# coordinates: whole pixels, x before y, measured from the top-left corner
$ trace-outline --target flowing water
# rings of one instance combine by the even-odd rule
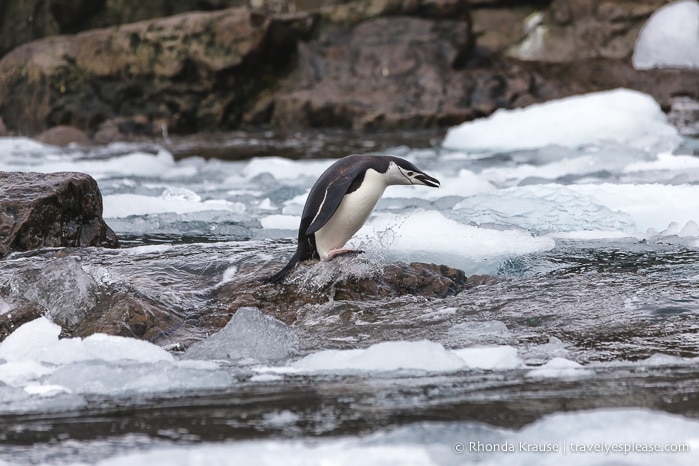
[[[222,331],[223,354],[213,342],[194,357],[183,351],[197,341],[216,341],[201,328],[153,338],[154,345],[119,337],[58,338],[60,330],[45,318],[29,323],[0,345],[0,460],[13,464],[191,464],[198,461],[214,464],[496,464],[559,464],[563,457],[573,465],[608,460],[638,464],[696,464],[699,453],[699,239],[699,143],[686,138],[670,151],[608,142],[572,148],[558,146],[493,152],[442,149],[439,137],[371,139],[290,135],[277,142],[236,134],[209,145],[179,142],[157,146],[120,144],[90,149],[46,147],[24,139],[0,139],[0,170],[83,171],[97,178],[104,197],[105,218],[122,239],[122,249],[47,250],[13,254],[0,262],[0,313],[26,301],[37,301],[53,313],[79,320],[106,290],[127,290],[182,319],[221,312],[220,291],[225,284],[249,278],[242,271],[262,265],[270,272],[283,265],[293,251],[296,225],[309,187],[344,146],[405,157],[443,182],[441,190],[392,186],[354,242],[366,252],[352,260],[373,271],[394,260],[442,263],[465,270],[473,281],[465,292],[440,299],[409,295],[308,305],[294,311],[297,320],[288,326],[247,310]],[[580,452],[580,445],[603,448],[612,445],[659,446],[664,452]],[[296,160],[282,158],[290,152],[315,156]]]

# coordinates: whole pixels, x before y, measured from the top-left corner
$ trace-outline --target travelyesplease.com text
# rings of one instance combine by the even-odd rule
[[[555,443],[543,442],[529,442],[525,441],[515,442],[506,441],[499,443],[490,443],[478,441],[458,442],[453,445],[453,451],[458,454],[477,453],[552,453],[567,454],[594,453],[607,455],[614,454],[647,453],[687,453],[691,450],[687,443],[647,443],[625,442],[588,442],[584,443],[568,442]]]

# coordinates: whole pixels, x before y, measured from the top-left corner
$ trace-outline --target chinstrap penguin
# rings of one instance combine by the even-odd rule
[[[266,280],[271,283],[279,283],[300,261],[329,259],[336,255],[351,251],[343,248],[346,242],[362,227],[388,185],[422,185],[432,187],[440,187],[439,181],[423,172],[406,160],[391,156],[349,155],[332,164],[319,178],[310,190],[303,212],[299,229],[297,250],[283,269]]]

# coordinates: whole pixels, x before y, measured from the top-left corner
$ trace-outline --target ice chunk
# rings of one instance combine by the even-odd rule
[[[181,466],[199,464],[226,465],[301,466],[351,466],[355,465],[372,466],[398,465],[405,466],[436,466],[429,452],[419,445],[357,445],[354,441],[345,438],[338,440],[325,440],[315,441],[311,444],[301,441],[272,440],[268,441],[250,441],[226,443],[208,443],[201,445],[189,445],[185,447],[160,447],[144,452],[137,452],[118,456],[98,462],[98,466],[120,466],[139,465],[162,466]]]
[[[275,361],[287,358],[297,351],[299,342],[298,338],[291,328],[272,317],[263,314],[255,307],[241,307],[222,330],[206,339],[191,346],[186,352],[184,357],[190,359],[236,359],[252,359],[259,362],[266,361]]]
[[[94,334],[84,339],[74,338],[58,339],[62,328],[45,318],[39,318],[20,327],[8,336],[0,345],[0,359],[10,362],[21,361],[30,361],[60,365],[72,363],[78,361],[97,360],[108,361],[135,360],[143,362],[173,361],[172,356],[161,348],[148,342],[130,338],[100,334]]]
[[[556,357],[540,367],[532,370],[527,373],[527,377],[548,378],[559,378],[582,377],[592,376],[595,375],[594,370],[584,368],[581,364],[564,358]]]
[[[472,151],[508,151],[537,148],[554,144],[567,147],[577,147],[611,141],[637,148],[658,148],[671,149],[679,143],[679,137],[676,129],[667,123],[667,118],[656,101],[651,96],[635,91],[624,89],[575,96],[540,104],[535,104],[523,109],[507,110],[501,109],[486,118],[464,123],[449,130],[443,143],[445,148]]]
[[[602,184],[600,185],[577,185],[568,187],[578,193],[593,197],[598,202],[612,211],[625,213],[632,218],[637,232],[644,233],[649,229],[660,231],[665,230],[672,222],[676,222],[680,225],[685,225],[689,222],[699,220],[699,186],[693,185],[681,185],[677,186],[656,184]],[[689,234],[691,230],[691,223],[686,233]]]
[[[671,3],[660,8],[653,14],[642,28],[635,45],[632,61],[634,68],[639,69],[664,68],[699,68],[699,3],[695,0],[682,0]]]
[[[187,236],[194,237],[201,236],[222,237],[234,239],[249,239],[252,235],[252,231],[260,227],[259,221],[246,214],[223,210],[202,210],[182,214],[168,213],[149,214],[142,216],[135,215],[123,218],[114,218],[108,219],[110,226],[120,235],[132,235],[136,236],[155,235]]]
[[[54,370],[36,361],[28,360],[24,360],[10,361],[0,364],[0,383],[15,386],[21,386],[44,375],[51,373]]]
[[[278,180],[296,180],[303,177],[307,177],[315,179],[319,177],[335,160],[323,160],[305,161],[301,164],[295,161],[280,157],[252,158],[241,171],[247,179],[263,174],[268,173]]]
[[[10,286],[13,293],[29,301],[37,303],[46,308],[50,317],[59,324],[70,329],[77,327],[83,320],[89,311],[96,307],[99,287],[93,278],[83,270],[78,257],[67,257],[53,260],[41,268],[29,268],[18,271],[11,277]]]
[[[385,198],[405,198],[436,199],[447,196],[469,196],[478,193],[491,191],[496,188],[492,183],[483,177],[468,170],[464,169],[459,171],[458,176],[446,177],[434,172],[430,173],[441,181],[441,185],[439,189],[423,189],[412,186],[399,185],[387,188],[383,196]]]
[[[341,350],[324,350],[305,357],[293,363],[292,367],[308,371],[376,371],[413,370],[434,371],[438,372],[459,370],[467,368],[466,362],[454,353],[444,348],[441,344],[427,341],[408,342],[404,341],[378,343],[365,349]]]
[[[497,346],[493,347],[481,347],[467,348],[455,350],[452,352],[465,361],[469,367],[491,370],[496,369],[512,369],[521,367],[524,365],[519,356],[516,348],[509,346]]]
[[[498,225],[523,228],[538,234],[586,230],[617,231],[630,233],[635,231],[634,220],[629,214],[611,210],[591,195],[581,193],[565,186],[557,185],[537,185],[511,188],[481,194],[467,198],[454,206],[454,216],[464,222],[473,222],[480,225]]]
[[[224,211],[238,213],[242,213],[247,209],[242,203],[216,199],[201,201],[196,193],[190,191],[189,198],[182,193],[176,194],[171,190],[166,189],[159,197],[136,194],[114,194],[104,196],[104,218],[122,218],[134,215],[143,215],[170,212],[180,214],[205,211]]]
[[[561,455],[565,451],[566,464],[584,465],[599,464],[655,465],[659,464],[690,465],[696,464],[698,456],[695,449],[699,446],[699,423],[694,419],[662,412],[636,408],[620,409],[603,409],[553,414],[545,417],[524,428],[508,439],[516,445],[520,442],[536,444],[544,442],[550,445],[558,445],[561,454],[540,454],[534,463],[530,462],[532,453],[523,453],[513,464],[534,464],[552,465],[561,464]],[[499,464],[512,457],[511,453],[492,455],[490,464]]]
[[[60,386],[75,394],[116,394],[128,392],[138,392],[142,393],[176,391],[195,389],[199,390],[212,389],[231,386],[235,380],[229,372],[207,368],[188,367],[168,360],[142,363],[135,361],[111,361],[94,360],[76,362],[59,367],[44,380],[44,384]]]
[[[495,273],[503,258],[549,250],[556,246],[552,238],[536,237],[527,232],[519,230],[495,230],[466,225],[447,218],[438,211],[418,211],[407,216],[381,213],[369,221],[357,234],[358,239],[367,241],[370,245],[378,240],[382,241],[381,248],[390,260],[404,260],[443,264],[462,269],[468,274],[479,273]],[[447,240],[435,241],[435,232],[439,232],[440,237]]]
[[[264,217],[260,219],[263,229],[276,229],[297,230],[299,227],[300,217],[292,215],[271,215]]]
[[[463,222],[471,222],[486,226],[490,225],[524,228],[535,233],[581,239],[645,235],[649,229],[664,231],[674,222],[678,225],[675,234],[691,238],[699,233],[696,223],[699,219],[699,185],[627,184],[605,184],[573,185],[565,186],[553,184],[516,187],[475,195],[455,205],[453,211],[447,213],[450,217]],[[570,235],[561,234],[570,231]]]
[[[23,388],[25,392],[30,395],[37,395],[43,397],[49,397],[57,395],[63,393],[70,393],[69,389],[60,385],[53,385],[38,384],[34,385],[28,385]]]
[[[555,465],[626,464],[654,466],[658,464],[695,465],[699,456],[699,422],[695,419],[648,409],[624,408],[620,409],[600,409],[552,414],[516,430],[504,429],[478,423],[456,422],[411,423],[392,429],[380,429],[369,435],[296,439],[274,439],[186,445],[159,446],[145,451],[133,451],[103,460],[98,465],[106,466],[141,464],[174,466],[196,464],[257,464],[271,466],[347,466],[351,465],[376,466],[396,465],[419,466],[476,464],[488,465]],[[513,451],[474,451],[479,442],[484,450],[506,442],[511,446]],[[657,447],[682,448],[674,451],[647,451]],[[539,446],[557,449],[548,453],[533,450]],[[455,452],[451,449],[458,442],[465,450]],[[624,451],[624,447],[642,449],[646,451]],[[584,450],[584,448],[602,448],[601,452]],[[603,450],[614,445],[615,451]]]
[[[500,321],[485,321],[481,322],[464,322],[455,324],[449,328],[448,335],[455,341],[462,343],[477,343],[507,340],[511,338],[514,334],[507,328],[506,324]]]

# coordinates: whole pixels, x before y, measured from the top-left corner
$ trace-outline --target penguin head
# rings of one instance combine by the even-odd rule
[[[416,184],[431,187],[439,187],[441,183],[437,179],[428,175],[420,170],[411,163],[403,159],[396,157],[391,157],[387,170],[385,174],[388,179],[389,184],[404,185]]]

